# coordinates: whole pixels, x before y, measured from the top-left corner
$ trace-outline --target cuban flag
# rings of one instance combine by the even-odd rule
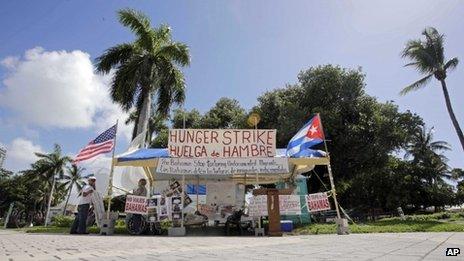
[[[326,156],[325,152],[320,150],[316,150],[310,149],[314,146],[323,142],[324,142],[324,135],[320,119],[319,114],[317,114],[304,125],[298,132],[289,142],[287,148],[287,157],[321,157]]]

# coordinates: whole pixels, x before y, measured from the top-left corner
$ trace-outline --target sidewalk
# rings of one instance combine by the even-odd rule
[[[0,230],[0,260],[130,260],[302,260],[354,260],[460,260],[464,259],[464,253],[457,257],[445,257],[445,250],[449,247],[460,247],[464,252],[464,233],[413,233],[391,234],[355,234],[343,236],[333,235],[290,236],[280,238],[262,237],[178,237],[128,236],[66,235],[27,234],[9,230]]]

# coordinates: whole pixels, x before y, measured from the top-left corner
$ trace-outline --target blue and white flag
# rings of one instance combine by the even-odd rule
[[[327,154],[325,152],[318,150],[312,150],[311,148],[316,145],[322,143],[324,140],[324,135],[319,115],[316,115],[303,126],[298,132],[289,142],[287,148],[287,157],[317,157],[324,156]]]

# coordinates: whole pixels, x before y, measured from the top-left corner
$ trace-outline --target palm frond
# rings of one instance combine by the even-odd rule
[[[136,53],[134,44],[124,43],[126,44],[120,44],[110,48],[106,50],[104,54],[96,58],[96,70],[101,73],[109,73],[112,68],[116,67],[125,62],[133,55]]]
[[[410,92],[413,91],[417,90],[421,88],[427,84],[432,78],[434,75],[432,74],[430,74],[425,77],[404,88],[403,89],[400,93],[400,95],[405,95]]]
[[[176,43],[171,44],[161,47],[157,54],[167,60],[171,60],[177,63],[178,65],[183,66],[188,66],[190,63],[190,57],[189,50],[188,46],[182,43],[180,43],[176,42]]]
[[[435,63],[438,65],[442,65],[444,62],[444,52],[443,41],[444,35],[438,33],[436,29],[432,27],[425,28],[422,34],[426,37],[425,46],[431,56],[434,57]]]
[[[436,142],[431,142],[430,145],[431,148],[436,151],[447,151],[451,150],[451,145],[448,143],[444,141],[434,141]]]
[[[150,19],[143,13],[129,8],[118,11],[119,19],[120,23],[129,28],[138,36],[137,43],[143,47],[147,50],[152,50],[154,45],[154,32],[151,27],[150,23]]]
[[[139,74],[140,66],[143,61],[143,56],[133,56],[130,60],[126,62],[119,66],[113,80],[110,91],[111,96],[114,101],[120,104],[123,110],[128,111],[131,109],[134,103],[134,97],[135,99],[140,88],[140,72]]]
[[[449,69],[450,71],[454,70],[457,66],[459,62],[458,58],[456,57],[454,57],[445,64],[444,69],[447,70]]]

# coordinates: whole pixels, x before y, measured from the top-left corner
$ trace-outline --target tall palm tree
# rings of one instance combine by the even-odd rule
[[[55,144],[53,152],[45,154],[43,153],[35,153],[39,159],[35,163],[35,169],[38,175],[42,176],[47,182],[46,182],[50,187],[50,193],[48,199],[48,204],[47,208],[49,208],[52,202],[54,189],[55,189],[56,179],[57,174],[61,179],[64,175],[64,170],[67,164],[71,162],[71,158],[67,156],[63,156],[61,148],[58,144]],[[64,189],[64,186],[58,186],[58,188]]]
[[[182,104],[185,98],[185,83],[183,74],[179,68],[190,65],[190,55],[187,45],[172,40],[170,27],[163,25],[152,29],[149,17],[142,13],[131,9],[121,9],[118,13],[120,23],[128,28],[135,34],[136,38],[133,42],[120,44],[107,49],[104,54],[96,59],[96,68],[99,73],[109,73],[114,68],[114,75],[110,90],[113,101],[120,104],[123,110],[128,111],[135,105],[138,117],[136,136],[147,129],[149,119],[151,115],[152,96],[156,97],[156,105],[158,113],[166,118],[172,104]]]
[[[403,89],[399,94],[404,95],[412,91],[414,91],[423,87],[434,77],[441,83],[447,109],[451,119],[460,141],[461,145],[464,151],[464,136],[453,110],[450,99],[446,83],[447,72],[455,69],[458,64],[458,58],[455,57],[445,62],[444,51],[444,35],[439,33],[434,27],[428,27],[422,33],[426,40],[417,39],[408,41],[402,53],[402,57],[406,57],[413,61],[404,66],[413,66],[421,73],[426,76]]]
[[[75,166],[77,165],[72,165],[71,167],[67,166],[67,173],[64,178],[67,181],[63,183],[67,186],[68,193],[67,197],[63,211],[63,216],[66,212],[66,210],[73,187],[74,187],[75,184],[79,192],[82,190],[83,184],[82,185],[83,180],[81,175],[85,169],[81,167]]]

